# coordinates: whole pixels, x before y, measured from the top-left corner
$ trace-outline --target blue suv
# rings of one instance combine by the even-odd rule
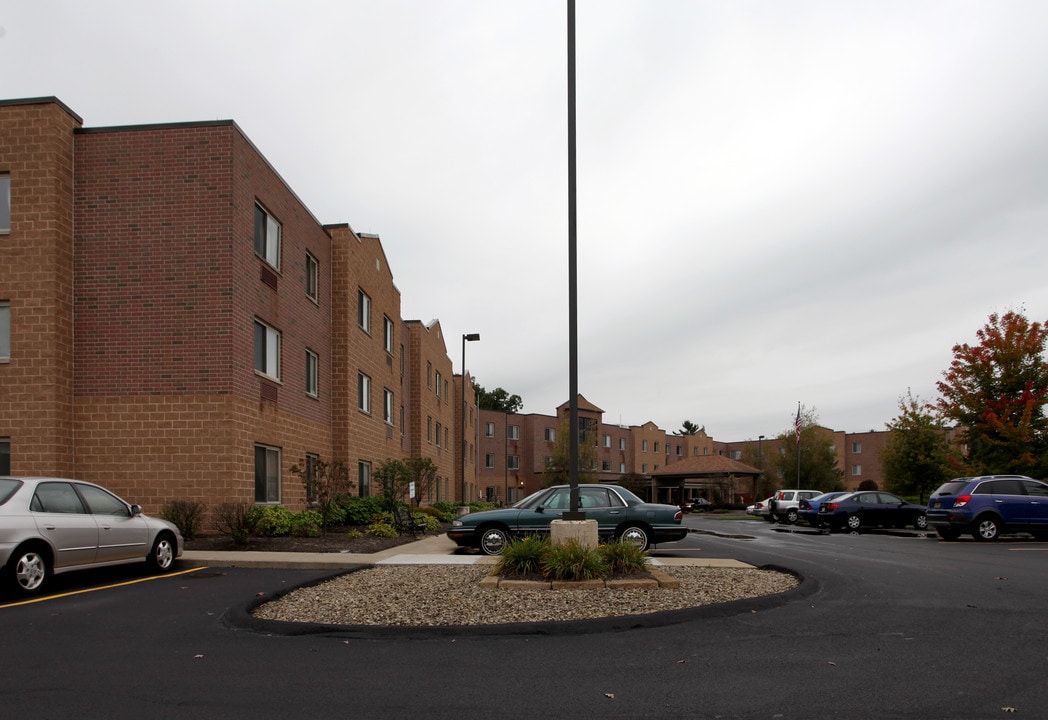
[[[994,475],[953,479],[945,483],[930,496],[927,512],[928,525],[934,528],[943,540],[955,540],[960,534],[969,533],[978,541],[995,541],[1001,533],[1028,532],[1040,540],[1048,540],[1048,484],[1024,476],[1012,475]]]

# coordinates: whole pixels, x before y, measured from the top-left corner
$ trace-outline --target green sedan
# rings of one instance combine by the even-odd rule
[[[682,513],[679,507],[673,505],[646,503],[630,491],[617,485],[585,484],[579,486],[579,510],[585,513],[587,520],[597,520],[600,539],[620,538],[646,550],[652,544],[682,540],[689,530],[682,525]],[[527,534],[549,534],[551,521],[561,518],[570,508],[570,485],[560,485],[541,490],[506,508],[466,514],[453,522],[447,536],[462,547],[478,548],[488,555],[499,555],[511,537]]]

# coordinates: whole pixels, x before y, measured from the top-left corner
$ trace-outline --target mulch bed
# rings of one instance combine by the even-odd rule
[[[348,533],[353,530],[363,533],[363,528],[347,527],[336,527],[327,529],[320,537],[299,537],[287,536],[267,537],[251,536],[246,544],[238,545],[228,536],[215,535],[199,536],[185,542],[185,549],[192,551],[210,550],[214,551],[295,552],[328,553],[373,553],[409,543],[417,540],[409,533],[393,538],[378,537],[365,534],[358,538],[350,537]],[[428,536],[438,535],[446,531],[447,527],[443,527],[435,533],[429,532]]]

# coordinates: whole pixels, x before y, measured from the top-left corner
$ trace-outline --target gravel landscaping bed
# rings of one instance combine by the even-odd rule
[[[451,626],[560,621],[627,616],[681,609],[781,593],[798,586],[797,578],[786,573],[750,568],[662,567],[658,570],[679,580],[679,588],[514,590],[482,588],[481,580],[490,573],[490,565],[384,565],[349,573],[312,587],[300,588],[255,609],[254,616],[261,619],[341,625],[394,626]]]

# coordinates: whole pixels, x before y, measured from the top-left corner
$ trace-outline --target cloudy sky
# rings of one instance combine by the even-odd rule
[[[1044,253],[1048,208],[1048,4],[1043,1],[578,0],[577,7],[579,390],[614,422],[677,428],[688,418],[719,440],[742,440],[786,431],[800,401],[828,426],[850,432],[884,428],[907,389],[930,401],[955,343],[970,341],[992,312],[1023,308],[1032,320],[1048,320]],[[379,233],[400,291],[405,319],[440,320],[458,373],[462,333],[479,332],[483,340],[467,346],[467,365],[482,385],[522,395],[525,412],[549,414],[568,398],[567,143],[566,1],[562,0],[206,0],[154,3],[135,0],[0,2],[0,98],[57,96],[92,126],[234,119],[322,223],[348,222],[358,232]]]

